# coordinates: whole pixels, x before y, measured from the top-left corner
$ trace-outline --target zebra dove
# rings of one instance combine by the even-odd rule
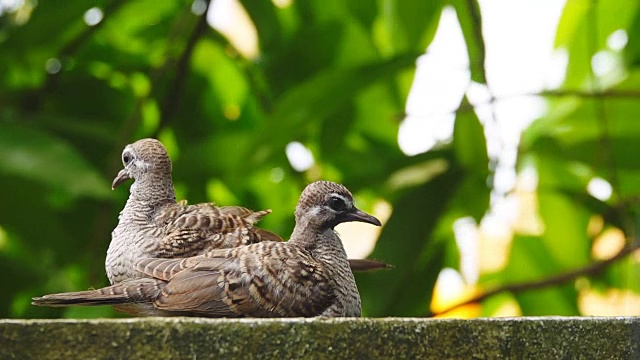
[[[71,293],[53,294],[33,299],[33,304],[47,306],[141,304],[139,315],[181,315],[215,317],[281,317],[344,316],[359,317],[361,313],[360,296],[341,241],[334,229],[340,222],[358,221],[380,226],[379,220],[355,207],[351,193],[342,185],[325,181],[318,181],[307,186],[301,196],[295,211],[296,224],[289,242],[267,241],[226,249],[211,250],[202,255],[180,259],[149,258],[136,261],[135,268],[147,277],[129,280],[103,289]]]
[[[252,226],[271,210],[254,212],[245,208],[236,206],[218,207],[211,203],[188,205],[184,202],[177,202],[171,176],[172,164],[164,146],[160,141],[153,139],[143,139],[125,147],[122,154],[122,160],[124,167],[115,178],[112,185],[114,189],[128,179],[134,179],[127,202],[119,217],[119,222],[112,234],[112,240],[108,249],[105,265],[110,284],[116,284],[126,280],[144,277],[135,267],[136,262],[143,258],[156,257],[168,258],[195,256],[211,249],[227,248],[254,243],[264,240],[281,241],[280,237],[267,231]]]
[[[118,173],[112,184],[113,189],[129,179],[134,179],[128,200],[120,215],[118,224],[112,233],[112,240],[108,249],[105,265],[110,284],[116,284],[125,280],[146,277],[135,268],[136,262],[144,258],[158,257],[165,258],[188,257],[202,254],[209,250],[235,247],[259,242],[263,240],[283,241],[278,235],[252,226],[271,210],[266,210],[255,212],[242,207],[235,206],[217,207],[211,203],[188,205],[183,201],[177,203],[171,174],[172,164],[165,148],[160,141],[153,139],[143,139],[125,147],[122,154],[123,169]],[[384,263],[371,260],[351,260],[354,271],[362,271],[387,267]]]

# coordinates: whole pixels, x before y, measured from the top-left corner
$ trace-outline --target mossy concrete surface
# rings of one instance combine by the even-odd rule
[[[218,359],[236,358],[311,359],[504,359],[640,359],[640,318],[541,317],[537,318],[507,318],[460,320],[446,320],[399,318],[371,319],[252,319],[146,318],[111,320],[0,320],[0,359]]]

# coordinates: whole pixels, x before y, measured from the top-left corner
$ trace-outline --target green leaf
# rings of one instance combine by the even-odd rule
[[[321,129],[320,140],[321,149],[323,156],[330,156],[344,150],[345,139],[350,133],[350,128],[352,127],[354,119],[354,110],[349,106],[343,106],[326,119]]]
[[[425,1],[421,0],[385,0],[383,6],[385,10],[383,20],[387,30],[385,33],[389,36],[387,43],[391,48],[393,54],[401,53],[411,51],[417,51],[424,52],[434,36],[436,31],[444,1],[436,0]]]
[[[314,122],[323,120],[343,105],[348,102],[359,92],[378,81],[395,76],[399,72],[409,67],[414,67],[418,54],[405,54],[393,58],[355,67],[322,72],[317,76],[287,93],[278,103],[267,121],[270,130],[268,142],[262,137],[255,142],[267,148],[269,153],[277,149],[282,150],[288,142],[293,140],[289,134],[298,134],[298,140],[304,132],[304,128]]]
[[[566,49],[569,57],[564,87],[571,89],[582,88],[600,90],[605,82],[599,81],[593,71],[591,58],[597,53],[603,50],[609,51],[608,39],[614,31],[630,28],[638,10],[639,3],[625,0],[615,0],[599,2],[594,2],[587,0],[574,0],[567,2],[559,22],[556,36],[555,47]],[[628,30],[626,34],[633,34]]]
[[[65,142],[39,130],[14,124],[0,123],[0,151],[3,155],[0,159],[0,172],[22,177],[41,182],[56,189],[62,190],[73,196],[88,196],[102,199],[109,198],[111,194],[109,184],[78,152]]]
[[[283,11],[274,6],[271,2],[242,0],[241,2],[250,17],[258,32],[258,38],[260,45],[260,49],[268,54],[277,52],[282,45],[283,39],[282,40],[283,34],[282,23],[278,18],[278,13]]]
[[[444,256],[444,243],[432,239],[434,230],[448,206],[448,201],[460,183],[460,169],[452,168],[429,182],[408,191],[395,202],[393,214],[384,227],[371,258],[382,260],[395,266],[393,269],[358,276],[358,285],[363,303],[363,308],[367,316],[421,316],[428,313],[434,284],[443,264]]]
[[[542,239],[547,248],[549,255],[554,258],[559,267],[565,270],[575,268],[586,265],[590,260],[590,254],[591,242],[587,234],[587,229],[590,213],[572,199],[555,192],[549,191],[539,191],[538,198],[540,209],[540,215],[544,224],[544,232]],[[571,257],[566,255],[571,253]]]
[[[628,36],[628,41],[624,51],[625,58],[628,64],[632,67],[637,67],[640,63],[640,12],[635,12],[634,18],[627,32]]]
[[[532,236],[517,236],[513,239],[508,266],[501,272],[505,283],[512,284],[540,280],[557,274],[562,268],[550,254],[542,240]],[[520,292],[515,295],[524,315],[578,315],[577,300],[577,291],[570,281],[567,285],[551,286],[546,288]]]
[[[632,254],[621,260],[608,266],[602,274],[597,274],[595,278],[596,281],[603,281],[607,288],[624,289],[628,289],[640,294],[640,267],[638,266],[633,254]]]
[[[482,28],[482,17],[479,4],[476,0],[452,0],[451,2],[455,9],[462,31],[465,41],[469,58],[471,74],[471,79],[476,82],[486,84],[485,62],[486,54]]]
[[[248,91],[247,81],[243,72],[239,68],[237,63],[227,55],[221,47],[214,42],[204,38],[196,47],[192,56],[192,70],[206,78],[208,84],[211,86],[210,93],[205,95],[219,97],[224,107],[234,105],[239,108],[244,104]],[[210,66],[213,62],[217,65],[214,67]]]
[[[465,168],[487,177],[489,168],[489,160],[487,152],[486,140],[484,134],[484,129],[481,124],[475,113],[471,111],[459,111],[456,117],[454,128],[453,146],[458,162]],[[463,101],[463,108],[467,102]]]

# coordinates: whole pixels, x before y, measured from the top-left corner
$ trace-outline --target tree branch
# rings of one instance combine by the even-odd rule
[[[160,132],[169,124],[177,108],[177,104],[179,103],[180,97],[189,67],[189,62],[196,44],[202,36],[207,28],[207,15],[211,0],[207,0],[205,9],[200,17],[188,39],[184,50],[180,56],[176,65],[176,74],[172,83],[166,95],[163,100],[160,112],[160,122],[158,127],[151,137],[157,137]]]
[[[614,90],[596,91],[592,91],[576,90],[568,89],[566,90],[557,90],[543,91],[539,93],[535,93],[520,95],[523,96],[537,96],[560,97],[569,97],[592,98],[640,98],[640,91],[628,89],[624,90]]]
[[[621,250],[614,256],[606,260],[595,262],[584,267],[569,271],[544,279],[527,282],[508,284],[485,292],[433,314],[434,315],[441,315],[463,306],[480,302],[490,297],[503,292],[517,293],[532,290],[563,284],[576,279],[581,276],[592,275],[600,272],[610,265],[616,262],[637,250],[640,249],[640,242],[633,242]]]

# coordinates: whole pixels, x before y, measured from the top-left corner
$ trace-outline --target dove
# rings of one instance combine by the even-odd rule
[[[124,167],[117,175],[112,184],[113,190],[129,179],[133,179],[129,197],[119,216],[119,221],[112,233],[112,239],[107,251],[105,265],[107,276],[111,284],[145,276],[135,269],[135,263],[143,258],[156,257],[168,258],[179,257],[187,257],[201,254],[210,249],[227,248],[254,243],[264,240],[281,241],[280,236],[254,226],[262,217],[270,213],[270,210],[254,211],[238,206],[217,207],[212,203],[189,205],[185,201],[177,202],[172,181],[172,163],[163,144],[155,139],[143,139],[125,147],[122,153],[122,162]]]
[[[135,180],[130,188],[130,195],[119,217],[119,221],[112,233],[112,239],[108,249],[105,263],[106,273],[111,284],[146,276],[135,269],[135,265],[140,259],[156,257],[165,258],[188,257],[202,254],[209,250],[234,247],[256,243],[264,240],[275,241],[282,241],[281,237],[271,232],[254,226],[263,216],[269,214],[272,210],[254,211],[238,206],[228,206],[218,207],[211,203],[188,205],[185,200],[177,203],[172,178],[172,163],[164,146],[159,140],[147,138],[126,146],[122,153],[123,169],[119,171],[112,184],[113,190],[129,179]],[[354,271],[364,271],[387,267],[387,264],[373,260],[359,259],[351,260]]]
[[[223,317],[361,317],[361,301],[352,271],[340,238],[333,228],[340,223],[358,221],[380,226],[379,220],[355,207],[352,195],[344,185],[326,181],[318,181],[308,185],[302,193],[295,211],[296,224],[288,242],[264,240],[260,242],[224,249],[214,249],[200,255],[182,258],[148,258],[137,261],[134,266],[141,276],[101,289],[48,295],[33,299],[33,304],[43,306],[96,305],[129,306],[129,310],[136,309],[138,315]]]

